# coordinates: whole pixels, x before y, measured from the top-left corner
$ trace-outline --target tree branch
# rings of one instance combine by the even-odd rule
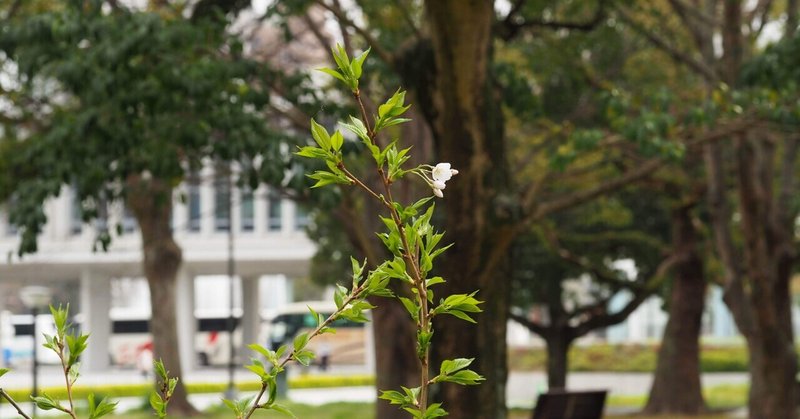
[[[515,37],[524,29],[536,27],[541,27],[551,29],[561,29],[581,31],[590,31],[594,29],[602,23],[606,16],[606,7],[609,0],[598,0],[595,12],[589,20],[581,22],[558,21],[539,19],[516,19],[519,10],[525,1],[519,1],[513,6],[511,11],[501,23],[498,29],[501,39],[508,41]]]
[[[630,281],[626,281],[618,277],[613,273],[590,262],[586,258],[579,256],[562,246],[556,231],[546,226],[542,225],[543,236],[556,255],[557,255],[563,260],[581,269],[595,277],[598,282],[607,284],[615,288],[627,288],[637,290],[643,290],[642,284]]]
[[[356,31],[359,35],[363,37],[375,53],[386,63],[391,66],[394,62],[395,56],[383,48],[375,37],[365,29],[355,24],[346,14],[342,9],[328,4],[323,0],[317,0],[317,4],[318,4],[333,14],[339,22],[342,27],[349,27]]]
[[[606,193],[647,177],[667,163],[665,159],[656,157],[645,161],[617,178],[613,179],[589,189],[566,195],[538,205],[534,202],[523,202],[524,220],[523,224],[529,224],[539,220],[552,213],[576,206],[596,198]],[[706,143],[718,140],[754,127],[755,121],[748,116],[744,116],[720,126],[715,130],[704,133],[697,138],[687,141],[687,149],[691,150]]]
[[[16,402],[4,389],[0,388],[0,395],[1,397],[6,399],[16,410],[18,414],[22,417],[26,419],[31,419],[21,408]]]
[[[393,0],[393,2],[400,12],[407,24],[414,34],[414,35],[418,40],[423,38],[422,33],[414,22],[408,9],[405,4],[403,4],[401,0]]]
[[[671,58],[678,63],[685,65],[704,78],[708,82],[715,83],[719,78],[713,69],[705,63],[694,58],[686,52],[679,49],[672,45],[667,41],[638,22],[621,6],[616,8],[621,20],[641,35],[656,47],[666,53]]]
[[[523,326],[533,333],[543,338],[548,334],[547,327],[544,326],[529,320],[528,318],[520,314],[515,312],[513,309],[508,312],[509,319],[514,321]]]
[[[586,320],[574,327],[574,336],[578,337],[582,336],[595,329],[609,327],[621,323],[647,299],[651,296],[660,284],[666,279],[668,271],[681,260],[682,255],[672,254],[661,262],[653,275],[647,280],[647,286],[640,290],[634,292],[634,296],[621,311],[611,314],[595,315]]]

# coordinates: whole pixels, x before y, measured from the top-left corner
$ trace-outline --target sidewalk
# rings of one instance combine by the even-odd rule
[[[652,373],[571,373],[568,378],[569,389],[581,390],[592,389],[608,389],[610,395],[643,395],[648,392],[652,381]],[[295,402],[309,404],[322,404],[338,401],[369,402],[375,400],[376,390],[373,386],[305,389],[293,389],[288,391],[288,398]],[[542,372],[511,372],[507,385],[507,403],[509,407],[532,408],[538,393],[546,389],[546,375]],[[90,372],[81,375],[77,384],[84,386],[118,384],[145,384],[150,381],[134,370],[126,369],[114,369],[102,372]],[[228,371],[223,368],[203,368],[186,373],[184,379],[187,383],[225,383],[228,379]],[[749,381],[746,373],[709,373],[702,376],[703,385],[708,387],[726,384],[745,384]],[[13,370],[0,379],[0,387],[8,389],[31,388],[31,373],[29,369]],[[63,385],[63,377],[56,366],[44,366],[40,371],[39,386],[43,388]],[[310,375],[348,375],[369,373],[363,368],[357,367],[334,367],[329,372],[321,373],[315,368],[305,370]],[[214,394],[190,395],[193,403],[200,409],[220,402],[221,395]],[[138,407],[145,402],[140,398],[127,398],[120,401],[120,409]],[[235,372],[236,381],[252,381],[255,377],[251,372],[239,367]],[[0,418],[14,417],[13,411],[8,411],[8,403],[3,403],[0,409]],[[298,368],[290,368],[289,373],[292,378],[304,372]],[[623,409],[606,409],[614,413],[625,413]]]

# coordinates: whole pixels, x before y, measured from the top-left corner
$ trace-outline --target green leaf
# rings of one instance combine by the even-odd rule
[[[154,362],[154,370],[156,374],[160,380],[165,382],[168,378],[168,373],[164,366],[163,361],[160,359]]]
[[[337,129],[334,133],[330,138],[331,144],[332,149],[335,151],[340,151],[344,141],[344,138],[341,133]]]
[[[290,417],[296,419],[296,417],[287,407],[280,404],[274,403],[269,406],[269,409],[275,410],[275,411]]]
[[[96,419],[114,412],[117,406],[118,402],[111,402],[106,398],[101,399],[99,403],[95,407],[94,398],[94,394],[89,394],[89,419]]]
[[[306,176],[317,181],[311,188],[316,188],[324,186],[331,184],[346,184],[348,185],[352,183],[351,181],[342,175],[335,174],[330,172],[322,171],[317,171],[312,174]]]
[[[293,341],[293,346],[295,351],[299,351],[303,349],[304,349],[308,342],[309,338],[309,337],[308,333],[304,332],[296,336]]]
[[[347,81],[343,75],[337,71],[329,68],[319,68],[316,70],[325,73],[334,77],[346,83],[347,83]]]
[[[445,360],[441,363],[440,368],[440,374],[449,374],[457,371],[467,367],[473,362],[474,358],[458,358],[451,360]]]
[[[369,48],[363,52],[358,56],[353,59],[349,67],[352,69],[353,74],[356,79],[359,79],[362,73],[362,69],[363,63],[370,52],[371,48]]]
[[[407,396],[397,391],[391,390],[383,391],[379,397],[381,399],[389,401],[390,404],[402,405],[405,404],[411,404]]]
[[[409,313],[414,321],[418,323],[419,317],[419,308],[416,303],[409,299],[404,297],[398,297],[398,298]]]
[[[321,159],[325,159],[329,157],[329,153],[322,149],[317,147],[309,146],[305,146],[301,148],[300,147],[299,151],[295,152],[296,155],[303,157]]]
[[[430,287],[430,286],[446,282],[441,276],[436,276],[429,278],[426,282],[427,286]]]
[[[151,406],[159,418],[164,418],[166,415],[166,405],[159,394],[156,392],[152,392],[149,399]]]
[[[441,417],[448,415],[448,413],[441,407],[441,403],[433,403],[428,407],[423,416],[424,419],[433,419]]]
[[[64,411],[65,409],[54,399],[45,393],[44,392],[42,396],[36,397],[31,396],[31,400],[35,403],[37,407],[43,410],[52,410],[54,409]]]
[[[0,377],[1,377],[6,374],[11,370],[7,368],[0,368]]]
[[[366,126],[364,124],[360,119],[350,115],[350,123],[346,123],[341,121],[338,123],[358,136],[363,142],[371,143]]]
[[[462,385],[477,385],[485,379],[482,376],[471,370],[466,369],[448,375],[441,381],[453,382]]]
[[[313,352],[306,350],[301,350],[303,351],[295,352],[294,359],[299,363],[305,366],[309,366],[311,362],[315,357],[315,355]]]
[[[320,148],[326,151],[331,150],[331,140],[330,136],[327,131],[323,126],[319,124],[312,118],[311,121],[311,131],[313,139],[316,141]]]

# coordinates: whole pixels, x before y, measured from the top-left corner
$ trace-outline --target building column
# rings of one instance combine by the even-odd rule
[[[181,367],[184,374],[194,370],[197,364],[197,358],[194,339],[197,327],[197,321],[195,317],[195,298],[194,275],[185,268],[181,268],[177,275],[176,294],[176,313],[178,340],[178,346],[181,362]]]
[[[215,197],[214,182],[215,173],[210,164],[205,164],[201,171],[200,182],[200,209],[201,218],[200,222],[202,235],[207,236],[215,233],[215,224],[214,226],[216,212],[215,205]]]
[[[260,341],[260,330],[261,326],[259,285],[260,277],[250,277],[248,278],[242,278],[242,318],[241,323],[242,329],[242,339],[240,347],[240,360],[247,360],[251,355],[251,351],[246,346],[253,343],[265,346],[265,342]]]
[[[260,281],[262,286],[259,291],[262,295],[264,303],[264,307],[268,309],[277,309],[293,301],[292,298],[292,294],[290,281],[285,275],[270,275],[265,277]]]
[[[80,306],[83,320],[81,326],[82,333],[90,333],[87,349],[82,357],[82,370],[87,371],[101,371],[110,368],[110,355],[109,351],[112,328],[112,322],[110,317],[111,301],[111,279],[90,270],[86,270],[81,273],[80,284]]]
[[[268,191],[266,187],[261,185],[253,192],[254,212],[254,232],[260,235],[264,234],[268,231],[267,222],[267,202],[266,198]]]
[[[6,354],[3,348],[11,343],[6,341],[6,337],[11,337],[9,330],[6,330],[6,326],[11,326],[11,321],[6,322],[6,317],[4,313],[5,309],[5,302],[7,293],[3,284],[0,284],[0,368],[6,367]],[[0,224],[2,224],[1,220]]]

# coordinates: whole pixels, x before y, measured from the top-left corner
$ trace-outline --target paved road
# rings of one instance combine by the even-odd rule
[[[612,395],[640,395],[648,393],[652,379],[651,373],[572,373],[568,379],[568,386],[573,389],[608,389]],[[311,404],[322,404],[334,401],[369,401],[374,399],[375,390],[372,386],[328,389],[304,389],[290,390],[288,396],[293,401]],[[508,380],[507,393],[508,406],[517,407],[532,407],[536,394],[546,388],[546,375],[541,372],[512,372]],[[147,379],[135,371],[126,369],[116,369],[103,372],[86,373],[80,377],[79,384],[86,385],[148,383]],[[229,376],[226,369],[210,368],[189,372],[185,378],[186,382],[226,382]],[[702,376],[704,386],[715,386],[725,384],[746,384],[749,378],[743,373],[710,373]],[[13,371],[0,379],[0,387],[9,388],[30,388],[31,374],[29,368]],[[40,387],[61,386],[63,381],[56,366],[44,366],[40,375]],[[200,408],[219,402],[220,395],[199,395],[193,396],[193,402]],[[363,374],[367,372],[360,368],[339,368],[332,369],[328,374]],[[251,380],[253,376],[249,371],[238,368],[235,375],[237,380]],[[0,409],[0,418],[11,417],[5,409]],[[141,400],[135,399],[122,404],[141,405]],[[289,371],[292,376],[302,373],[296,368]],[[314,368],[307,373],[318,374]]]

